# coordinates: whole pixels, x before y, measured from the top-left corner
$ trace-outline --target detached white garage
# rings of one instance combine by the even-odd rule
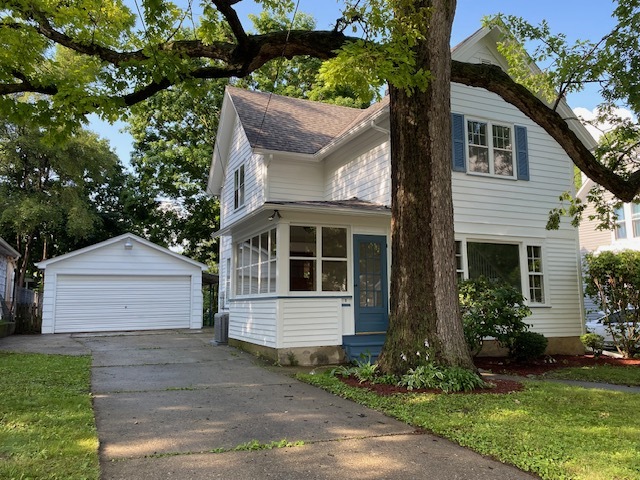
[[[44,284],[42,333],[61,333],[123,331],[185,328],[198,329],[202,328],[202,272],[207,266],[129,233],[64,255],[40,262],[37,266],[45,271]]]

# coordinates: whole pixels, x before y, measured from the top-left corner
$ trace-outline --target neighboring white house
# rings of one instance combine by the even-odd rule
[[[202,271],[207,270],[207,266],[152,243],[135,235],[128,233],[82,249],[40,262],[36,265],[45,272],[44,283],[42,333],[61,333],[142,330],[185,328],[196,329],[202,328]]]
[[[390,258],[390,206],[389,115],[387,98],[364,111],[228,87],[225,95],[207,191],[221,199],[220,260],[220,311],[229,313],[229,342],[285,361],[291,353],[303,364],[327,363],[341,361],[346,349],[352,356],[361,351],[379,349],[387,329]],[[549,353],[582,353],[579,337],[583,331],[578,235],[576,229],[564,223],[557,232],[545,230],[549,211],[556,206],[559,194],[572,189],[573,165],[563,150],[544,130],[511,105],[486,90],[451,84],[453,150],[452,154],[454,217],[459,278],[487,275],[501,278],[520,288],[533,312],[528,321],[549,339]],[[489,62],[506,67],[495,46],[498,32],[482,29],[452,50],[454,59],[469,62]],[[568,122],[584,143],[593,148],[595,142],[578,120]],[[560,113],[566,118],[573,117],[568,106],[562,103]]]
[[[17,269],[17,260],[21,255],[3,239],[0,236],[0,319],[8,315],[11,310],[14,298],[15,290],[15,273]]]
[[[582,256],[590,252],[598,252],[608,250],[618,251],[627,249],[640,250],[640,204],[626,203],[615,210],[617,219],[612,229],[598,229],[600,221],[596,219],[590,220],[589,216],[595,215],[595,206],[588,202],[583,213],[583,218],[579,227],[580,245]],[[587,320],[595,320],[603,315],[592,298],[584,297],[584,307]],[[577,194],[577,198],[585,202],[589,192],[596,184],[590,179],[586,179]],[[612,200],[613,196],[606,192],[607,199]]]

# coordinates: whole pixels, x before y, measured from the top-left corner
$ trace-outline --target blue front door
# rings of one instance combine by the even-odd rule
[[[354,278],[355,330],[356,334],[377,333],[386,333],[388,326],[387,246],[385,236],[354,235]]]

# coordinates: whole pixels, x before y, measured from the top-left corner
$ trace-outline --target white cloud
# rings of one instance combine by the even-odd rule
[[[603,134],[612,128],[611,124],[607,122],[595,125],[595,126],[585,122],[594,121],[598,112],[597,108],[591,110],[581,107],[573,108],[574,113],[582,120],[586,128],[597,142]],[[618,108],[613,112],[618,116],[622,118],[627,118],[636,121],[636,120],[631,111],[622,108]]]

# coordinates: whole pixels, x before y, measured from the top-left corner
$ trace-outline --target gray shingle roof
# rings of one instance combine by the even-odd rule
[[[309,154],[314,154],[336,138],[380,109],[382,101],[364,110],[334,105],[231,87],[227,87],[227,91],[231,97],[251,146],[270,150]]]

